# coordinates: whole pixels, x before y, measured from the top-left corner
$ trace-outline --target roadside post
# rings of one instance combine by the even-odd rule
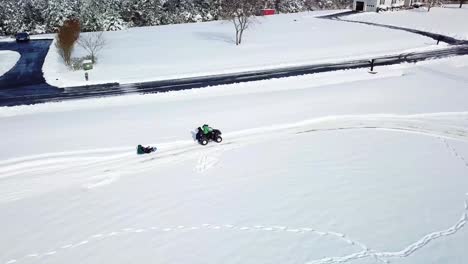
[[[89,79],[89,75],[87,71],[92,70],[93,68],[93,64],[92,60],[86,60],[84,61],[83,62],[83,68],[85,71],[85,80],[88,81]]]
[[[370,61],[369,59],[370,65],[370,69],[369,73],[374,74],[378,73],[374,71],[374,67],[375,59],[371,59]]]

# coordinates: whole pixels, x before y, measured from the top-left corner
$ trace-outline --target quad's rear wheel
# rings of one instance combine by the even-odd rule
[[[216,137],[215,141],[218,143],[221,143],[223,140],[221,136],[217,136],[219,137]]]
[[[199,142],[200,144],[204,146],[208,144],[208,140],[206,139],[201,139]]]

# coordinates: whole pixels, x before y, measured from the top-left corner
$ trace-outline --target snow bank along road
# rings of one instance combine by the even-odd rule
[[[326,19],[332,19],[346,22],[362,24],[373,26],[382,27],[390,29],[405,31],[412,33],[421,35],[427,37],[453,45],[461,45],[468,44],[468,40],[461,40],[448,36],[441,34],[429,32],[421,30],[404,27],[391,25],[382,24],[373,22],[353,20],[351,19],[344,19],[342,18],[360,13],[357,11],[348,11],[340,13],[327,15],[320,17]]]
[[[0,106],[10,106],[76,99],[88,98],[136,93],[151,93],[182,90],[227,84],[246,82],[276,78],[288,77],[322,72],[369,67],[369,59],[357,60],[293,67],[228,74],[151,82],[126,85],[113,84],[88,86],[84,87],[73,87],[61,89],[50,86],[46,84],[42,76],[38,76],[37,74],[41,66],[40,62],[28,66],[37,78],[33,78],[34,83],[28,83],[27,73],[24,72],[23,64],[11,70],[5,82],[0,81]],[[459,45],[455,46],[451,46],[445,49],[421,52],[413,52],[379,57],[375,58],[375,66],[392,65],[406,62],[410,63],[432,59],[468,54],[468,45]],[[19,86],[13,85],[15,78],[17,79],[21,76]],[[43,47],[43,51],[40,56],[45,56],[46,47]],[[30,50],[19,50],[19,52],[28,53]],[[42,47],[45,43],[51,42],[41,42]],[[21,87],[22,82],[27,84]],[[42,63],[44,58],[41,57]]]
[[[268,142],[289,141],[315,132],[320,139],[320,133],[353,130],[362,130],[395,131],[435,138],[458,163],[468,171],[468,160],[456,150],[452,142],[468,143],[468,128],[457,124],[456,120],[468,120],[468,112],[451,113],[408,115],[366,115],[332,116],[295,123],[230,132],[225,135],[226,141],[219,145],[210,145],[206,148],[202,148],[192,141],[169,142],[159,145],[159,152],[154,155],[142,157],[136,156],[134,146],[55,153],[48,153],[0,161],[0,205],[33,197],[43,197],[53,199],[46,194],[53,191],[70,190],[75,186],[83,186],[84,189],[91,190],[112,184],[118,178],[129,176],[144,175],[166,165],[177,164],[186,164],[188,160],[201,156],[195,169],[199,173],[205,172],[216,166],[217,160],[212,158],[215,152],[235,151],[244,147]],[[362,241],[353,238],[358,232],[353,235],[318,228],[314,226],[270,225],[250,225],[226,223],[217,223],[164,225],[147,223],[141,225],[119,226],[116,219],[109,225],[105,223],[106,219],[93,218],[93,221],[101,221],[95,226],[108,227],[91,233],[71,231],[78,240],[54,241],[56,229],[68,221],[65,213],[58,220],[41,227],[50,233],[40,239],[51,240],[51,244],[42,243],[35,248],[21,248],[30,244],[24,240],[16,245],[22,249],[12,251],[8,250],[0,253],[0,263],[10,264],[17,263],[34,263],[38,261],[49,263],[59,263],[65,259],[72,260],[89,259],[88,250],[95,247],[103,251],[103,244],[145,236],[156,237],[160,239],[178,239],[180,247],[185,243],[179,237],[186,237],[192,234],[200,239],[200,233],[212,236],[214,231],[217,234],[229,234],[231,238],[225,238],[225,244],[233,243],[233,236],[259,236],[263,233],[285,236],[299,236],[304,244],[306,237],[317,238],[316,244],[342,246],[348,250],[342,251],[335,249],[330,252],[342,252],[342,256],[331,256],[300,262],[320,264],[331,263],[344,263],[368,258],[378,263],[387,263],[391,260],[409,257],[438,240],[444,240],[460,231],[467,223],[468,202],[461,199],[460,203],[465,206],[459,219],[453,219],[453,225],[437,230],[427,231],[414,241],[410,241],[403,248],[395,250],[375,249]],[[157,251],[159,248],[146,249],[143,244],[133,245],[124,251],[141,250]],[[151,211],[153,201],[148,200],[140,213]],[[306,249],[297,255],[305,254],[322,255],[313,250]],[[191,260],[195,263],[212,263],[211,260],[201,259],[197,258]],[[256,260],[246,254],[242,260],[251,263]],[[116,209],[107,204],[100,211],[112,211]],[[57,217],[60,212],[48,212]],[[83,217],[87,218],[85,210],[77,210],[84,213]],[[185,184],[179,183],[180,188],[186,188]],[[78,198],[79,204],[86,198]],[[100,258],[111,259],[100,254]],[[183,193],[191,197],[193,193]],[[225,259],[228,263],[237,263],[232,261]],[[217,254],[205,255],[208,258]],[[133,189],[126,186],[127,191]],[[184,219],[178,219],[181,224]],[[81,213],[75,216],[81,217]]]
[[[468,29],[466,26],[466,18],[468,15],[468,7],[465,6],[461,8],[456,5],[450,4],[439,7],[435,7],[428,12],[426,8],[403,10],[396,12],[369,13],[362,13],[354,15],[348,18],[354,21],[359,21],[376,23],[401,27],[411,27],[411,28],[445,35],[460,39],[468,40]]]

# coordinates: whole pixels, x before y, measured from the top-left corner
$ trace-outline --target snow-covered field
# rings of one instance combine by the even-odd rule
[[[8,108],[0,108],[1,131],[0,154],[0,263],[301,263],[443,263],[466,263],[468,193],[468,75],[468,56],[431,62],[378,68],[378,75],[369,75],[364,69],[152,95],[138,95]],[[206,122],[223,130],[224,142],[203,147],[193,142],[191,129]],[[136,144],[153,144],[159,148],[156,153],[146,156],[136,156]]]
[[[322,12],[311,12],[309,13],[289,14],[257,18],[257,22],[245,34],[244,42],[240,47],[234,44],[234,28],[230,22],[215,22],[140,28],[135,28],[123,31],[105,33],[108,45],[103,51],[95,68],[90,73],[90,83],[116,82],[127,83],[232,72],[296,65],[345,60],[352,58],[369,58],[373,56],[404,52],[405,50],[424,49],[434,49],[434,41],[414,34],[357,24],[319,19],[315,16],[326,14]],[[44,66],[45,77],[49,83],[60,87],[86,84],[83,71],[72,72],[64,66],[55,49],[51,48]],[[74,56],[80,57],[86,54],[77,46]]]
[[[371,22],[417,29],[425,31],[447,35],[455,38],[468,40],[468,5],[464,5],[464,7],[460,9],[457,5],[450,5],[446,7],[433,7],[428,13],[426,8],[422,8],[402,11],[376,13],[370,12],[362,13],[347,17],[347,19],[359,21]]]
[[[12,68],[14,67],[17,62],[20,58],[20,54],[16,52],[12,51],[4,51],[0,50],[0,76],[1,76],[7,72]]]

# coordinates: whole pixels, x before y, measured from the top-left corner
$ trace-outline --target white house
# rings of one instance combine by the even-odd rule
[[[385,10],[388,10],[396,8],[400,8],[404,6],[409,6],[411,1],[412,0],[354,0],[353,5],[353,10],[359,11],[374,12]]]

